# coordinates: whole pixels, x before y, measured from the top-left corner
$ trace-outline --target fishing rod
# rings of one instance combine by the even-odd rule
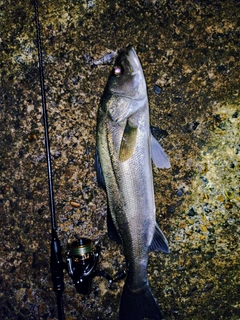
[[[126,274],[122,269],[113,278],[102,270],[97,270],[96,267],[98,262],[100,250],[99,241],[94,242],[86,238],[80,238],[72,243],[66,254],[66,264],[63,260],[61,251],[63,251],[58,237],[57,230],[53,184],[50,145],[48,130],[48,123],[45,88],[42,51],[41,44],[41,38],[39,18],[38,7],[38,0],[34,0],[36,29],[37,35],[38,61],[39,63],[39,72],[41,91],[43,116],[43,120],[45,137],[45,144],[47,163],[49,198],[49,202],[51,217],[51,231],[52,235],[51,242],[51,247],[50,266],[52,277],[54,293],[56,293],[58,313],[58,320],[65,320],[63,297],[64,285],[64,269],[66,269],[71,277],[75,285],[76,291],[81,294],[89,294],[91,290],[92,279],[97,276],[105,277],[110,284],[124,278]]]
[[[43,62],[41,44],[40,27],[38,11],[38,1],[34,0],[35,13],[35,17],[37,36],[38,59],[39,61],[39,72],[41,91],[42,102],[43,118],[45,138],[45,143],[47,163],[48,176],[49,198],[49,202],[51,217],[52,236],[51,243],[51,254],[50,265],[52,276],[54,290],[57,296],[58,316],[59,320],[65,320],[63,298],[62,294],[64,290],[64,274],[63,272],[64,266],[62,258],[60,241],[59,241],[57,233],[57,229],[55,213],[55,206],[53,188],[52,170],[50,148],[48,129],[48,124],[46,102],[45,87],[44,83]]]

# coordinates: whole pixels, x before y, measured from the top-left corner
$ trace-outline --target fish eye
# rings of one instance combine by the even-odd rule
[[[113,69],[113,74],[117,76],[121,75],[123,72],[123,67],[121,66],[114,66]]]

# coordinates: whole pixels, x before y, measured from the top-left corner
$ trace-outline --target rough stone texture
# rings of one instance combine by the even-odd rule
[[[68,243],[80,236],[99,239],[102,247],[99,267],[112,275],[125,266],[121,248],[109,240],[106,234],[106,195],[97,185],[94,169],[94,159],[96,139],[96,117],[98,104],[111,69],[109,64],[98,64],[105,55],[129,44],[133,44],[142,62],[148,88],[152,125],[161,129],[157,131],[159,140],[170,157],[172,166],[170,170],[154,170],[157,219],[170,243],[172,253],[165,255],[160,253],[150,254],[148,271],[152,290],[163,311],[165,319],[239,319],[240,310],[239,263],[239,210],[240,206],[239,177],[240,48],[240,2],[236,0],[222,1],[177,0],[173,1],[88,1],[67,0],[49,1],[43,0],[39,5],[44,64],[44,71],[51,146],[57,219],[60,240],[65,253]],[[48,202],[48,189],[37,52],[34,7],[30,1],[0,0],[1,88],[0,104],[1,136],[0,169],[1,269],[0,319],[57,319],[56,301],[49,269],[51,226]],[[124,280],[111,286],[102,278],[95,278],[90,296],[77,295],[69,275],[65,274],[64,298],[66,319],[117,319],[121,290]]]

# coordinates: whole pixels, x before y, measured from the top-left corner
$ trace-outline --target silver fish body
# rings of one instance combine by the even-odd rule
[[[168,244],[166,239],[156,223],[154,192],[152,170],[152,159],[158,167],[171,167],[168,159],[161,147],[151,134],[149,122],[149,107],[145,80],[142,68],[136,53],[132,47],[128,47],[125,51],[121,52],[115,63],[101,102],[98,117],[98,126],[97,145],[101,168],[106,188],[108,203],[113,223],[122,242],[128,268],[127,277],[122,296],[120,308],[120,319],[129,320],[135,320],[147,317],[153,319],[161,319],[161,312],[149,288],[147,276],[148,251],[158,250],[169,252]]]

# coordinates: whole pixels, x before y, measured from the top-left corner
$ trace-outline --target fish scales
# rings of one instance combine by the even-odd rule
[[[112,170],[117,178],[117,180],[113,178],[116,182],[115,184],[111,183],[107,184],[107,192],[109,196],[109,205],[118,229],[125,231],[123,237],[120,230],[120,236],[123,242],[124,247],[131,247],[131,250],[125,250],[126,259],[131,266],[135,269],[132,281],[139,282],[135,285],[138,289],[140,280],[145,284],[146,280],[146,274],[147,270],[145,266],[136,264],[133,262],[141,260],[147,261],[147,251],[152,239],[155,226],[155,210],[152,186],[152,179],[151,160],[149,156],[149,151],[145,150],[143,140],[149,140],[149,133],[141,133],[141,128],[139,125],[135,150],[131,158],[127,160],[119,166],[118,154],[119,154],[121,140],[115,137],[123,137],[123,128],[113,130],[112,135],[110,130],[108,130],[110,136],[108,140],[117,142],[113,147],[109,146],[112,162]],[[115,199],[118,194],[120,206],[115,210]],[[149,163],[145,171],[141,170],[141,163]],[[120,215],[119,210],[125,213]],[[143,120],[145,118],[143,113]],[[144,230],[142,226],[145,226]],[[138,280],[135,280],[136,276]]]

